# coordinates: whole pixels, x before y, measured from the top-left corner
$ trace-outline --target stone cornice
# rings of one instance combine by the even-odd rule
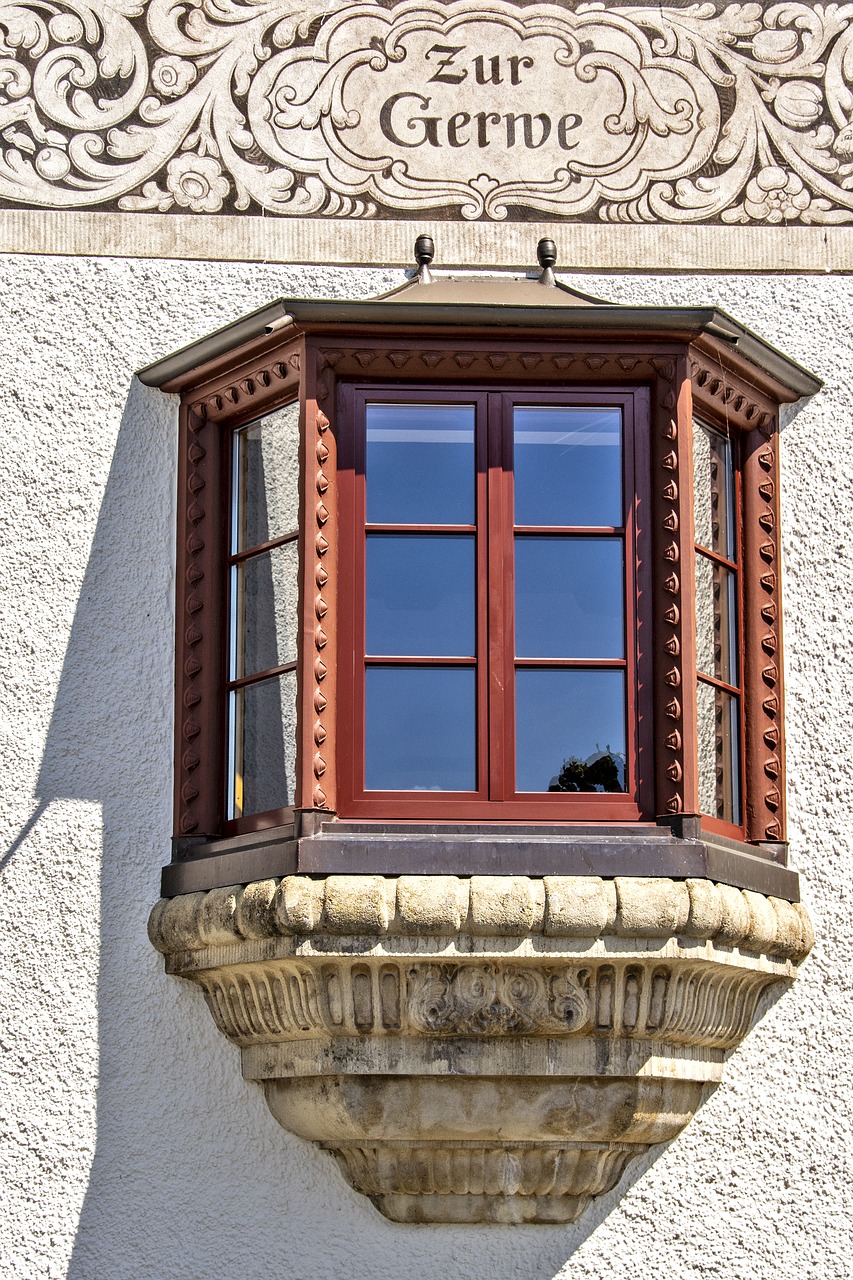
[[[659,939],[681,936],[797,963],[807,955],[815,941],[809,916],[802,905],[708,881],[618,877],[610,881],[595,877],[502,877],[402,876],[398,878],[336,875],[323,879],[292,876],[160,900],[152,912],[148,929],[153,946],[166,956],[271,939],[312,939],[320,936],[377,938],[452,937],[458,950],[490,938],[596,939],[606,935],[618,938]]]

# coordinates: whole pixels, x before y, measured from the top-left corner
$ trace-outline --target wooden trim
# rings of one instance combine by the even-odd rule
[[[300,519],[305,532],[300,595],[301,648],[297,768],[298,772],[296,807],[334,810],[336,805],[337,633],[338,626],[337,607],[339,547],[338,520],[338,433],[323,362],[310,347],[305,372],[304,426],[303,437],[305,442]]]
[[[654,639],[655,759],[656,813],[664,818],[698,811],[698,789],[695,744],[696,698],[693,677],[695,669],[695,624],[692,593],[694,574],[692,531],[692,391],[686,357],[676,359],[652,358],[657,375],[654,391],[652,437],[654,582],[655,624]]]
[[[221,428],[209,418],[204,402],[181,407],[179,432],[178,495],[179,525],[177,544],[176,599],[176,708],[175,835],[210,835],[222,829],[224,819],[223,750],[225,555],[227,549],[223,494],[225,466]]]
[[[781,588],[780,584],[778,427],[775,419],[744,436],[742,443],[744,558],[744,667],[746,740],[744,753],[747,765],[745,820],[747,839],[779,843],[786,839],[786,811]]]

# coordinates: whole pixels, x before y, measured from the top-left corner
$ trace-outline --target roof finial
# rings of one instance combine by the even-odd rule
[[[541,238],[537,245],[537,258],[542,269],[542,273],[539,279],[539,283],[548,286],[556,286],[556,280],[553,269],[557,258],[555,242],[549,238]]]
[[[418,281],[422,284],[428,284],[433,281],[429,267],[435,256],[435,248],[433,239],[429,236],[421,234],[415,239],[414,254],[418,267]]]

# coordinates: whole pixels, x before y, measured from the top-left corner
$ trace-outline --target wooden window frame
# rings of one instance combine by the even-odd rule
[[[344,818],[474,821],[518,821],[633,822],[654,820],[653,782],[649,774],[651,751],[650,655],[638,646],[638,598],[647,606],[649,553],[645,528],[638,534],[638,512],[648,507],[648,389],[641,387],[623,388],[483,385],[461,382],[453,385],[346,382],[339,384],[338,481],[342,543],[340,617],[340,652],[354,655],[354,661],[342,663],[339,676],[340,742],[348,744],[337,760],[338,814]],[[364,420],[368,403],[473,403],[476,423],[476,519],[465,531],[475,534],[477,551],[477,627],[479,660],[455,662],[477,671],[477,792],[366,791],[362,779],[364,732],[363,670],[377,661],[364,652],[365,533],[372,530],[365,517]],[[513,542],[520,529],[513,521],[511,406],[529,401],[554,406],[617,406],[622,414],[623,523],[611,530],[602,526],[585,532],[620,535],[624,549],[625,657],[617,661],[521,659],[515,657],[512,579]],[[519,666],[573,666],[586,669],[617,667],[626,674],[626,794],[520,792],[514,787],[514,672]],[[404,659],[382,658],[382,665],[403,663]],[[583,532],[554,525],[554,533]],[[420,526],[405,525],[407,531],[416,532]]]
[[[651,666],[651,711],[647,728],[654,796],[646,812],[678,834],[714,830],[714,820],[699,817],[695,733],[691,427],[693,414],[736,435],[741,445],[742,571],[744,824],[721,833],[751,843],[762,857],[785,863],[784,758],[778,529],[778,399],[756,383],[750,363],[731,353],[724,368],[714,343],[648,335],[643,340],[512,331],[483,335],[449,330],[440,333],[306,332],[284,342],[274,334],[237,359],[222,355],[184,386],[180,425],[175,802],[177,848],[198,847],[229,835],[241,841],[268,828],[284,829],[314,812],[318,822],[339,812],[338,762],[346,756],[347,738],[337,690],[341,594],[337,445],[340,430],[337,387],[362,381],[387,384],[515,386],[572,393],[578,387],[606,390],[647,387],[650,403],[648,535],[651,549],[646,583],[650,634],[642,638]],[[300,653],[297,674],[299,731],[296,805],[226,825],[224,808],[228,465],[223,441],[233,429],[270,413],[297,394],[301,403]],[[538,794],[534,821],[564,821],[543,813]]]

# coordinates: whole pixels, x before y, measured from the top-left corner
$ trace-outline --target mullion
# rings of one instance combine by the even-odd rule
[[[697,672],[697,679],[701,682],[713,687],[718,688],[736,697],[742,696],[742,690],[740,686],[735,686],[714,677],[706,675],[704,672]]]
[[[431,534],[457,534],[461,533],[476,534],[477,530],[476,524],[464,525],[432,524],[393,524],[374,523],[365,525],[365,534],[399,534],[399,535],[424,533]]]
[[[514,663],[515,667],[534,668],[611,669],[625,669],[628,665],[628,660],[624,658],[573,658],[521,657],[515,656]]]
[[[449,656],[445,655],[438,656],[420,655],[394,655],[364,654],[364,660],[366,665],[422,666],[461,666],[474,667],[478,664],[476,655]]]
[[[624,537],[625,530],[623,526],[553,526],[513,525],[513,534],[520,536],[551,536],[600,537],[604,536],[619,537]]]
[[[228,681],[225,686],[229,691],[237,689],[296,670],[298,664],[295,660],[289,663],[283,664]]]
[[[287,533],[278,538],[257,545],[232,554],[228,559],[229,565],[236,565],[256,556],[293,542],[297,540],[299,535],[298,530]]]
[[[738,573],[738,563],[727,558],[697,542],[695,548],[696,552],[702,555],[709,560],[729,570],[734,573]]]

